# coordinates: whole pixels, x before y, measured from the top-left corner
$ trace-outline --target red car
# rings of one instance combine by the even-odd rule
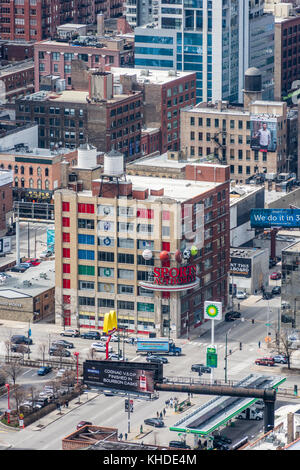
[[[40,264],[42,262],[39,259],[35,258],[36,259],[32,259],[26,260],[26,263],[30,263],[32,266],[36,266]]]
[[[281,273],[279,272],[274,272],[270,275],[270,279],[275,280],[281,279]]]
[[[273,358],[272,357],[270,358],[262,358],[255,360],[255,364],[258,365],[274,366],[275,364],[275,362]]]

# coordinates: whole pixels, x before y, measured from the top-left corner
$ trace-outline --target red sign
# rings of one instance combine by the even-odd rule
[[[176,267],[155,267],[153,270],[153,284],[158,285],[174,285],[172,286],[188,284],[192,283],[196,281],[196,265],[192,265],[190,266],[183,266],[178,268]]]

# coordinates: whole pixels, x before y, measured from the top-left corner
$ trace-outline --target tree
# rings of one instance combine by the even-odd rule
[[[44,342],[43,343],[39,343],[38,348],[38,352],[41,357],[42,355],[42,363],[44,367],[45,359],[45,355],[48,348],[48,344]]]
[[[22,367],[19,358],[12,358],[11,361],[3,366],[3,369],[6,375],[6,376],[10,378],[15,387],[17,379],[19,376],[23,372]]]
[[[279,344],[281,353],[285,355],[287,357],[288,369],[292,368],[291,367],[291,357],[293,353],[296,350],[292,347],[293,343],[288,339],[289,334],[287,330],[284,330],[280,335],[279,340]]]

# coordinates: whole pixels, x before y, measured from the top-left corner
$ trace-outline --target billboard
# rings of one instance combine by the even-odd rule
[[[256,228],[268,228],[275,227],[296,228],[300,228],[300,209],[252,209],[250,219],[251,227]]]
[[[275,152],[277,148],[277,117],[269,117],[271,115],[257,114],[250,116],[250,122],[251,138],[250,145],[251,149],[256,150],[263,152]]]
[[[83,379],[85,384],[112,390],[118,390],[145,395],[151,395],[154,391],[154,384],[157,382],[162,381],[163,373],[163,364],[158,364],[140,363],[112,361],[97,361],[89,360],[84,362],[83,367]]]
[[[156,340],[151,340],[138,339],[137,344],[137,351],[140,352],[147,352],[150,350],[154,351],[155,350],[159,352],[164,353],[169,352],[169,341],[168,339],[164,340],[160,340],[154,339]]]
[[[236,257],[231,257],[230,266],[230,274],[234,276],[237,276],[249,278],[251,277],[251,259],[248,259]]]
[[[195,287],[199,285],[199,281],[196,274],[197,270],[196,265],[185,265],[187,266],[175,267],[154,267],[153,271],[148,273],[148,281],[140,281],[139,285],[146,289],[161,291],[177,291],[190,289]]]

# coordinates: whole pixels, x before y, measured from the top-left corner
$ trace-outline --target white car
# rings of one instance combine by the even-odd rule
[[[59,369],[56,375],[57,378],[59,378],[63,377],[66,371],[65,369]]]
[[[100,342],[94,342],[96,343],[92,343],[91,348],[97,352],[106,352],[106,345],[104,343]],[[108,348],[108,352],[113,352],[113,349],[110,345]]]
[[[40,254],[40,258],[48,258],[52,256],[53,256],[53,252],[50,250],[45,250]]]
[[[247,293],[243,291],[237,291],[236,298],[239,299],[246,299],[247,297]]]

